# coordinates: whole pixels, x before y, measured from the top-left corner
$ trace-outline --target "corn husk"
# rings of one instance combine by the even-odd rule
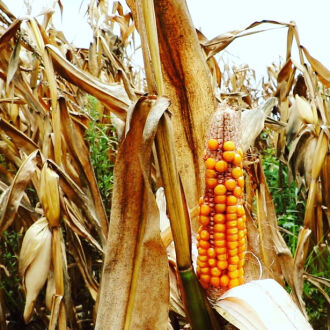
[[[221,296],[219,301],[214,304],[216,311],[237,328],[247,330],[279,330],[291,330],[296,329],[302,330],[313,329],[304,317],[287,292],[273,279],[265,279],[263,280],[256,280],[229,290]]]
[[[60,215],[60,209],[59,190],[58,186],[59,178],[56,172],[51,169],[45,164],[42,169],[41,173],[40,184],[40,198],[44,213],[49,223],[50,227],[54,227],[59,225]]]
[[[35,302],[40,291],[46,282],[51,262],[51,239],[52,235],[48,225],[47,218],[43,217],[30,226],[24,237],[19,257],[19,272],[22,278],[23,289],[26,295],[26,300],[24,312],[24,319],[27,324],[30,320],[33,312]]]

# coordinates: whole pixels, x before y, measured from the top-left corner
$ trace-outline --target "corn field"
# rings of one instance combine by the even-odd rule
[[[125,12],[121,3],[90,0],[87,16],[94,35],[89,49],[78,48],[68,42],[63,32],[56,30],[52,23],[54,11],[64,11],[61,1],[38,17],[17,18],[0,0],[0,328],[8,329],[328,329],[330,298],[329,284],[330,162],[330,71],[313,56],[313,51],[300,44],[298,30],[294,23],[267,21],[254,22],[244,29],[224,33],[211,40],[194,28],[185,0],[126,0],[130,10]],[[246,34],[254,33],[265,24],[281,26],[287,29],[287,46],[284,64],[268,66],[268,76],[257,86],[252,67],[223,64],[221,55],[228,45]],[[138,48],[142,49],[144,68],[135,67],[132,57]],[[298,50],[298,61],[291,54],[295,46]]]

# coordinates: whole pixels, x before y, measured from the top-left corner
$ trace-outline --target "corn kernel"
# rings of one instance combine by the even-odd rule
[[[235,150],[235,143],[232,141],[225,141],[223,145],[223,149],[226,151],[231,151]]]
[[[220,172],[221,173],[226,172],[228,168],[228,163],[226,161],[222,160],[216,162],[215,167],[216,171]]]
[[[220,286],[220,277],[212,276],[210,280],[210,285],[212,285],[212,286],[217,288],[218,287]]]
[[[208,148],[213,151],[217,150],[217,149],[219,145],[218,141],[215,139],[210,139],[208,142]]]
[[[220,278],[220,283],[221,287],[225,288],[226,287],[228,286],[229,282],[229,277],[226,275],[222,275]]]
[[[233,179],[227,179],[225,182],[225,188],[230,191],[233,191],[235,189],[236,185],[236,181]]]
[[[232,162],[234,160],[235,156],[235,152],[233,151],[224,151],[223,154],[223,159],[228,162]]]
[[[214,169],[216,162],[217,161],[213,158],[209,158],[205,161],[205,165],[207,169]]]
[[[215,195],[225,195],[227,190],[225,185],[221,184],[219,184],[215,187],[214,191]]]
[[[215,206],[215,210],[217,213],[221,213],[225,212],[226,208],[226,204],[216,204]]]

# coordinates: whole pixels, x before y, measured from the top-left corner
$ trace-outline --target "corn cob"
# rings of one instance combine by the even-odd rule
[[[204,160],[206,169],[205,174],[205,193],[199,202],[200,206],[198,219],[200,224],[197,237],[198,256],[197,261],[197,275],[203,288],[215,291],[220,294],[226,290],[244,283],[244,255],[246,248],[246,218],[243,203],[244,178],[242,164],[243,153],[240,147],[240,113],[227,107],[219,108],[213,117],[209,135],[206,145]]]

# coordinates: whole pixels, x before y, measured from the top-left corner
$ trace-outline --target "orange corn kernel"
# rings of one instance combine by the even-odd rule
[[[229,257],[229,264],[233,264],[237,265],[238,264],[240,259],[239,258],[238,256],[231,256],[233,257]]]
[[[227,190],[232,191],[235,189],[236,185],[236,181],[233,179],[227,179],[225,182],[225,186]]]
[[[239,243],[239,246],[245,246],[246,242],[246,240],[247,239],[243,238],[241,239],[240,239],[238,243]]]
[[[208,146],[209,150],[215,151],[215,149],[216,151],[219,145],[219,142],[215,139],[210,139],[208,142]]]
[[[244,277],[242,276],[243,277],[239,277],[239,282],[240,286],[242,284],[244,284]]]
[[[233,270],[235,271],[230,271],[229,270],[228,275],[230,279],[238,278],[239,276],[239,271],[237,270]]]
[[[239,166],[241,167],[242,165],[242,156],[238,153],[236,153],[234,158],[233,163],[234,165]]]
[[[207,255],[211,258],[215,258],[216,256],[216,254],[214,248],[209,248],[207,251]]]
[[[227,241],[234,242],[238,240],[238,235],[232,234],[234,235],[228,235],[226,238]],[[228,231],[227,232],[228,234]]]
[[[203,262],[207,261],[208,260],[208,256],[206,255],[200,255],[198,256],[198,260],[199,260]]]
[[[201,225],[205,226],[209,224],[210,220],[208,216],[204,216],[202,215],[198,217],[198,220]]]
[[[213,158],[209,158],[205,161],[205,165],[207,169],[214,169],[216,162],[217,161]]]
[[[198,255],[201,256],[206,256],[207,254],[207,250],[202,248],[198,248]]]
[[[207,178],[205,182],[206,182],[206,186],[209,188],[213,188],[216,187],[217,183],[217,179],[215,178]]]
[[[231,205],[233,206],[227,206],[226,210],[227,214],[230,213],[236,213],[237,211],[237,206],[235,205]]]
[[[213,258],[211,258],[208,260],[208,264],[211,268],[212,267],[216,266],[217,260]]]
[[[197,264],[200,268],[203,267],[207,267],[208,265],[208,263],[206,262],[202,262],[204,261],[197,260]]]
[[[245,229],[245,223],[242,217],[239,217],[237,220],[237,225],[238,229],[242,230]]]
[[[237,278],[233,279],[232,278],[229,282],[228,286],[230,289],[239,285],[240,283],[239,284],[239,279]]]
[[[226,172],[228,168],[228,163],[226,161],[222,160],[216,162],[215,167],[216,171],[220,172],[221,173]]]
[[[224,240],[215,240],[214,242],[214,246],[217,247],[225,247],[226,245],[226,241]]]
[[[243,245],[238,246],[238,242],[237,241],[238,251],[240,253],[245,252],[246,248],[246,245],[245,244]]]
[[[216,288],[220,286],[220,277],[212,276],[210,280],[210,285]]]
[[[214,225],[214,232],[225,232],[226,227],[225,225],[221,223],[218,223]]]
[[[241,216],[245,215],[245,211],[243,205],[238,205],[237,208],[237,213],[240,217]]]
[[[208,178],[216,178],[217,176],[217,174],[215,170],[211,169],[206,169],[205,173],[205,177]]]
[[[216,195],[214,198],[214,202],[220,204],[222,204],[226,202],[226,195]]]
[[[204,240],[200,240],[198,244],[199,244],[199,247],[206,249],[208,249],[210,247],[210,243],[208,241]]]
[[[237,179],[243,175],[243,170],[239,167],[235,167],[234,169],[233,167],[231,174],[233,178]]]
[[[200,270],[201,274],[209,274],[210,269],[208,268],[210,267],[201,267]]]
[[[219,214],[215,214],[213,218],[215,223],[225,223],[226,218],[224,214],[218,213]]]
[[[214,236],[214,240],[221,240],[225,239],[225,232],[218,232],[214,233],[213,238]]]
[[[226,186],[222,184],[218,184],[215,188],[214,191],[215,195],[225,195],[227,190]]]
[[[238,234],[238,228],[228,228],[227,231],[227,235],[233,235]]]
[[[220,278],[220,283],[221,287],[225,288],[226,287],[228,286],[229,282],[229,277],[226,275],[222,275]]]
[[[239,240],[245,237],[246,235],[244,230],[239,229],[238,233],[238,238]],[[237,227],[239,228],[239,226]]]
[[[231,151],[235,150],[235,143],[232,141],[227,141],[225,142],[224,142],[223,146],[223,150],[227,151]]]
[[[203,229],[200,233],[200,238],[204,240],[208,240],[210,236],[208,231],[204,229],[204,231]]]
[[[225,219],[226,217],[226,221],[230,221],[237,220],[237,214],[235,213],[228,213],[230,214],[226,214]]]
[[[235,152],[233,151],[224,151],[223,154],[223,159],[228,162],[232,162],[234,160],[235,156]]]
[[[228,271],[231,272],[232,272],[238,269],[238,265],[234,265],[230,264],[229,266],[228,264]]]
[[[224,213],[226,209],[226,204],[217,204],[216,203],[215,208],[216,213]]]
[[[242,197],[243,194],[242,189],[241,187],[237,186],[236,186],[233,191],[234,196],[238,198]]]
[[[244,274],[244,269],[243,268],[239,268],[238,271],[240,277],[242,277]]]
[[[222,254],[225,254],[227,250],[226,247],[215,247],[215,251],[217,255],[218,256]]]
[[[237,184],[238,182],[239,187],[244,188],[244,176],[239,177],[237,180]]]
[[[226,222],[226,226],[229,228],[236,228],[237,226],[237,220],[231,220],[233,221],[228,221]]]
[[[211,275],[214,276],[220,276],[221,275],[221,271],[216,267],[212,267],[211,270]]]
[[[228,197],[227,195],[226,204],[229,205],[236,205],[237,203],[237,198],[235,196],[231,195],[229,195]]]
[[[235,242],[229,242],[228,240],[227,245],[227,247],[230,249],[234,249],[238,247],[238,242],[237,241]]]
[[[217,262],[217,266],[220,270],[224,270],[227,269],[228,265],[228,262],[226,261],[219,261]]]
[[[229,256],[234,256],[238,254],[238,249],[236,248],[234,249],[229,249],[228,252]]]
[[[200,214],[205,216],[210,215],[208,214],[212,211],[211,210],[210,206],[209,206],[205,204],[204,204],[200,206]]]
[[[222,261],[226,261],[227,259],[227,254],[220,254],[218,255],[217,256],[217,260]]]
[[[201,274],[200,276],[200,280],[206,283],[209,283],[210,281],[210,277],[211,279],[210,275],[206,274]]]

